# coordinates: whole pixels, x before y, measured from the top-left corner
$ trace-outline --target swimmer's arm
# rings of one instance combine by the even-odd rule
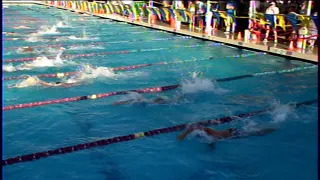
[[[48,83],[44,81],[39,81],[40,84],[44,86],[56,86],[50,83]]]
[[[214,130],[206,127],[202,128],[202,130],[206,132],[208,135],[212,136],[217,137],[217,131]]]
[[[177,137],[177,139],[181,141],[189,134],[194,131],[194,128],[190,128],[182,134]]]
[[[128,104],[134,101],[134,99],[125,101],[114,102],[113,105],[117,105]]]

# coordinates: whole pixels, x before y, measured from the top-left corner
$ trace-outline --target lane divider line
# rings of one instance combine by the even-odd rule
[[[124,54],[133,53],[144,52],[159,51],[172,49],[185,48],[207,47],[218,46],[220,46],[224,44],[218,43],[210,43],[212,44],[200,45],[188,45],[182,46],[168,47],[162,48],[144,49],[129,50],[115,51],[107,52],[91,53],[87,54],[83,54],[65,55],[61,57],[64,58],[69,58],[82,57],[86,57],[102,55],[113,54]],[[32,61],[37,59],[39,57],[32,57],[28,58],[22,58],[5,60],[3,61],[4,63],[13,62],[17,62]],[[46,57],[49,58],[55,58],[55,56],[49,56],[51,57]]]

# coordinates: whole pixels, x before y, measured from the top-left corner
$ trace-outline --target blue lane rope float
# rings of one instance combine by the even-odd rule
[[[42,106],[52,104],[56,104],[61,103],[78,101],[85,100],[102,98],[119,95],[122,95],[127,94],[131,92],[142,93],[154,93],[166,91],[176,89],[182,86],[182,84],[176,84],[172,85],[147,88],[135,90],[120,91],[101,94],[96,94],[85,96],[74,97],[68,98],[59,99],[34,102],[29,103],[6,106],[2,108],[3,111],[17,109],[34,107],[38,106]],[[237,76],[219,79],[214,80],[218,82],[223,82],[241,79],[249,77],[256,77],[252,75],[243,75],[241,76]],[[291,69],[287,70],[275,71],[279,74],[284,73],[288,73],[309,69],[315,68],[318,66],[314,65],[309,68],[293,68],[294,70]],[[264,72],[263,75],[270,75],[275,74],[277,73]],[[261,76],[259,75],[261,74],[257,75],[255,76]]]
[[[106,146],[112,144],[129,141],[145,137],[149,137],[167,133],[180,131],[186,128],[188,124],[183,124],[164,128],[156,129],[144,132],[140,132],[123,136],[114,137],[106,139],[99,140],[97,141],[74,145],[66,147],[59,148],[52,150],[44,151],[25,155],[13,157],[2,160],[2,166],[11,165],[26,162],[33,161],[45,158],[52,156],[60,155],[70,153],[92,148]],[[269,108],[265,109],[236,115],[219,118],[212,120],[208,120],[202,121],[195,123],[204,126],[217,125],[230,122],[241,118],[250,117],[257,115],[262,115],[270,111],[274,110],[274,108]],[[300,106],[310,105],[318,102],[318,99],[314,99],[316,100],[306,101],[290,105],[298,109]]]

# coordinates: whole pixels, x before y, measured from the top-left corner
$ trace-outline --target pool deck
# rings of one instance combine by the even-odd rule
[[[315,64],[318,64],[318,49],[316,46],[312,52],[303,53],[296,50],[288,50],[288,45],[282,42],[280,36],[278,41],[279,41],[277,45],[271,42],[265,44],[261,42],[245,42],[242,40],[237,39],[234,35],[230,35],[226,36],[223,32],[219,31],[215,31],[211,37],[207,34],[197,32],[193,32],[189,31],[187,26],[182,25],[180,30],[177,30],[174,28],[169,27],[169,25],[160,21],[157,21],[156,24],[149,24],[146,19],[141,21],[139,20],[132,20],[125,17],[119,15],[101,14],[97,14],[93,13],[92,15],[95,16],[123,22],[127,22],[127,23],[146,27],[154,29],[161,30],[177,34],[190,36],[196,38],[223,43],[223,44],[233,46],[240,48],[249,49],[255,51],[265,52],[269,54],[280,56],[289,59],[298,60]],[[54,6],[39,2],[34,1],[31,3],[42,5],[59,8],[60,9],[68,10],[72,12],[91,15],[89,12],[84,12],[77,10]]]

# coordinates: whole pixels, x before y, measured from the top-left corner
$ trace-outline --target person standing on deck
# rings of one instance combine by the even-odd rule
[[[229,1],[226,5],[226,9],[227,21],[225,34],[234,33],[235,29],[235,17],[236,13],[235,8],[235,3],[233,1]]]
[[[264,41],[265,43],[269,40],[267,40],[270,32],[270,28],[273,29],[274,37],[275,40],[274,41],[275,45],[277,42],[277,34],[276,27],[277,23],[276,21],[276,17],[275,15],[279,14],[279,8],[277,7],[275,2],[271,2],[269,7],[266,10],[265,14],[268,15],[272,15],[274,16],[270,19],[266,18],[268,23],[270,24],[266,25],[266,33]]]
[[[206,12],[206,8],[205,4],[201,1],[196,1],[196,12],[195,25],[201,32],[204,31],[205,17]],[[201,26],[201,27],[198,26],[202,25]]]

